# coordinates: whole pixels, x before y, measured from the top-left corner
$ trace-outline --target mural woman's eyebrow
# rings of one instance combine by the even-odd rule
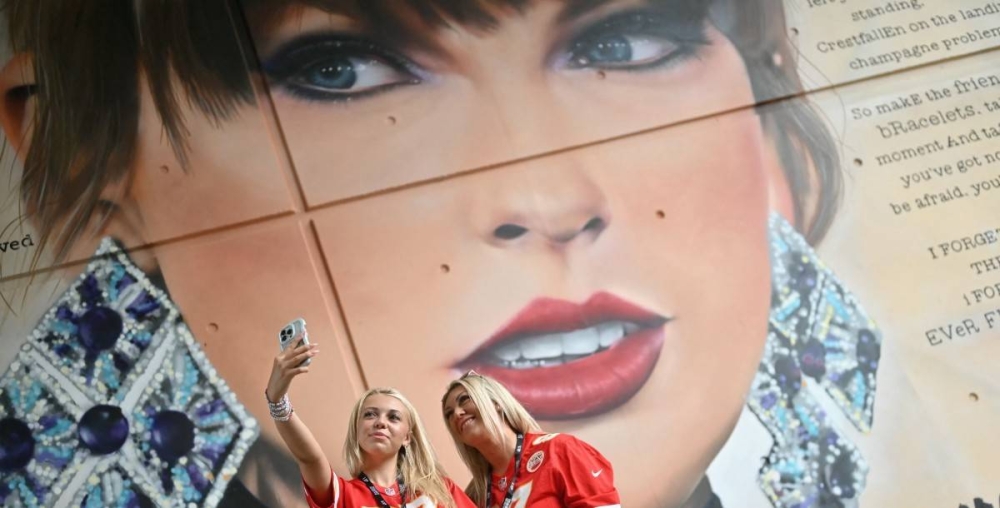
[[[719,0],[646,0],[638,5],[627,4],[626,7],[647,7],[657,12],[666,13],[686,19],[694,19],[701,20],[707,15],[710,7],[719,2]],[[613,3],[617,0],[566,0],[565,5],[557,19],[558,23],[563,24],[570,23],[609,3]],[[728,0],[732,2],[741,0]]]
[[[426,23],[433,17],[435,22],[441,19],[434,6],[442,0],[241,0],[253,31],[258,37],[264,36],[286,15],[294,15],[295,9],[307,8],[317,10],[353,21],[362,29],[364,34],[379,42],[401,48],[415,48],[434,54],[443,52],[434,37],[436,31],[427,29]]]
[[[559,23],[569,23],[614,0],[568,0],[557,18]]]

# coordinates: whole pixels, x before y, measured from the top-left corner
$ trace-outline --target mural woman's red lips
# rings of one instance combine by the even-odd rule
[[[468,357],[455,366],[461,369],[474,369],[503,383],[536,417],[544,419],[566,419],[605,412],[625,402],[637,392],[649,377],[658,359],[664,339],[663,326],[670,320],[607,293],[598,293],[582,304],[550,299],[540,299],[531,303],[508,324]]]

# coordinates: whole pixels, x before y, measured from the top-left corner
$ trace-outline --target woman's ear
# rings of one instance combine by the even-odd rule
[[[18,53],[0,69],[0,122],[7,140],[18,155],[23,157],[30,145],[30,130],[34,111],[36,83],[34,71],[33,58],[29,53]]]
[[[139,268],[148,273],[154,272],[158,266],[152,249],[144,247],[147,243],[143,235],[142,218],[136,203],[128,191],[128,181],[107,183],[102,191],[96,207],[82,230],[67,252],[68,259],[85,259],[94,253],[103,237],[112,237],[119,241],[129,252],[130,258]],[[56,225],[57,230],[62,225]]]
[[[142,233],[143,229],[142,215],[136,202],[129,192],[129,184],[126,178],[124,181],[109,183],[101,194],[102,213],[105,214],[102,221],[94,223],[95,231],[98,237],[112,236],[129,248],[144,246],[147,242]],[[145,271],[149,272],[156,267],[156,262],[149,249],[140,249],[130,253],[133,262]]]

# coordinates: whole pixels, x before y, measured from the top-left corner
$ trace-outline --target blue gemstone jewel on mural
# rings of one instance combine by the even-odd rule
[[[11,417],[7,417],[0,420],[0,472],[7,473],[23,469],[34,456],[35,440],[31,434],[31,430],[25,422],[19,419]]]
[[[174,506],[211,508],[217,505],[260,429],[255,422],[208,361],[169,298],[136,268],[113,240],[105,239],[96,255],[73,286],[55,301],[0,381],[0,506],[75,506],[84,508]]]
[[[95,353],[111,349],[115,344],[122,333],[124,325],[121,317],[115,310],[102,306],[97,306],[86,311],[78,320],[77,325],[81,342],[88,351]]]
[[[824,346],[820,340],[811,339],[803,347],[799,349],[798,354],[802,372],[807,376],[816,379],[820,379],[826,374],[825,361],[826,352]]]
[[[158,456],[169,462],[175,462],[180,458],[192,451],[194,447],[195,428],[194,424],[186,414],[178,411],[169,410],[160,412],[152,418],[151,439],[152,446]]]
[[[119,407],[107,405],[98,405],[88,410],[83,416],[78,424],[78,434],[82,445],[95,455],[104,455],[118,451],[128,438],[129,428],[127,420]]]

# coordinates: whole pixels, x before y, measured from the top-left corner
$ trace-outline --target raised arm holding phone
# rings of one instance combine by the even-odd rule
[[[281,351],[275,358],[265,395],[279,434],[298,464],[303,481],[306,499],[310,507],[360,508],[364,507],[443,508],[472,508],[473,502],[443,472],[435,457],[419,417],[413,407],[397,390],[390,388],[374,388],[365,392],[353,408],[344,448],[344,457],[353,479],[346,479],[337,475],[310,430],[295,413],[287,393],[294,378],[310,371],[311,361],[319,352],[317,344],[309,343],[304,320],[298,319],[286,326],[279,335]]]

